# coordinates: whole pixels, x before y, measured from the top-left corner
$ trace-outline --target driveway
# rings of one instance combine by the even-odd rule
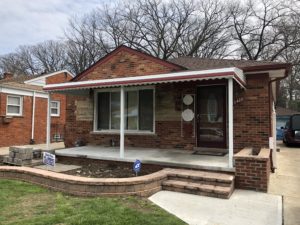
[[[300,224],[300,147],[286,147],[280,143],[279,146],[281,151],[277,153],[278,168],[274,174],[271,174],[270,182],[269,193],[283,196],[284,225],[293,225]]]

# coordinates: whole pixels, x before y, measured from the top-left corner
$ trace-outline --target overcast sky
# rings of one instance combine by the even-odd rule
[[[24,45],[33,44],[47,40],[54,39],[60,39],[63,35],[63,29],[68,25],[68,18],[77,15],[81,15],[101,6],[106,0],[0,0],[0,55],[12,52],[20,45]]]

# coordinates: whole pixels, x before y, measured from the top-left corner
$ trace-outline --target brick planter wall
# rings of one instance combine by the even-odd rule
[[[234,155],[235,165],[236,170],[235,177],[235,188],[255,190],[258,191],[267,192],[268,188],[269,179],[270,171],[270,149],[261,149],[258,155],[252,155],[252,148],[245,148]]]
[[[148,175],[128,178],[88,178],[69,175],[33,168],[25,167],[1,166],[0,169],[0,178],[12,179],[24,181],[35,184],[57,191],[79,196],[105,196],[134,195],[147,197],[161,190],[161,185],[163,181],[167,179],[168,171],[165,169]]]

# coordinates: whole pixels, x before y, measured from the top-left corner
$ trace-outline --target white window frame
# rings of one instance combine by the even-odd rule
[[[50,104],[54,103],[53,102],[57,103],[57,107],[54,107],[50,106],[51,117],[59,117],[60,115],[60,101],[56,100],[51,100]],[[52,109],[57,109],[57,114],[52,113]]]
[[[7,95],[6,108],[6,115],[11,116],[22,116],[23,114],[23,96],[15,95]],[[8,106],[18,106],[20,108],[19,113],[9,113],[8,110]],[[19,98],[20,100],[20,105],[13,104],[9,104],[9,100],[8,102],[9,97],[15,98]]]
[[[120,88],[105,88],[103,89],[96,89],[94,92],[94,118],[93,129],[93,133],[106,133],[119,134],[121,130],[117,129],[105,129],[99,130],[97,129],[98,121],[98,111],[97,113],[98,107],[98,93],[103,92],[120,92]],[[125,92],[130,91],[134,91],[145,90],[149,89],[153,90],[153,126],[152,131],[140,130],[126,130],[125,128],[125,133],[128,134],[155,134],[155,86],[143,86],[139,87],[125,87],[124,90]],[[111,114],[110,116],[110,121],[111,119]],[[138,119],[138,124],[139,122],[139,117]],[[109,121],[109,125],[110,127],[110,123]]]

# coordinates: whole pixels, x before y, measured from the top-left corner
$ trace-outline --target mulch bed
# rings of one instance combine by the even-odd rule
[[[133,170],[133,163],[118,162],[110,161],[99,160],[83,159],[67,157],[61,158],[58,159],[59,163],[71,165],[76,165],[83,166],[79,169],[63,172],[65,174],[74,175],[83,177],[100,178],[118,178],[135,177],[136,175]],[[141,172],[137,175],[140,176],[150,174],[158,171],[162,169],[162,168],[158,166],[148,165],[142,165]]]

